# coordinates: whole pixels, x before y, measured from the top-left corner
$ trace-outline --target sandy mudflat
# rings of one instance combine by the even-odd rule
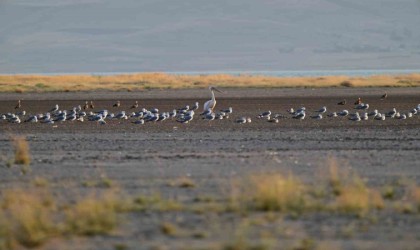
[[[337,158],[347,168],[358,173],[370,186],[378,188],[404,180],[420,184],[420,115],[405,120],[389,119],[382,121],[373,120],[353,122],[346,117],[296,120],[286,113],[286,109],[305,106],[310,116],[322,106],[327,106],[329,112],[345,109],[355,112],[353,103],[358,96],[373,109],[383,112],[396,108],[402,112],[408,112],[420,103],[420,88],[334,88],[325,89],[230,89],[224,94],[218,94],[217,108],[233,107],[234,112],[229,119],[209,122],[196,118],[189,124],[181,124],[171,120],[154,124],[136,125],[128,121],[112,120],[102,126],[93,122],[74,122],[56,123],[56,127],[44,124],[11,124],[0,121],[0,151],[4,160],[13,155],[9,136],[17,134],[26,136],[30,146],[32,158],[31,173],[22,176],[16,168],[0,167],[0,185],[2,189],[13,187],[30,187],[30,181],[36,176],[45,178],[54,184],[54,194],[64,199],[67,192],[80,193],[89,191],[81,183],[105,175],[127,193],[133,195],[157,192],[188,204],[200,196],[222,197],[224,190],[223,186],[232,178],[256,173],[273,172],[290,172],[312,184],[329,157]],[[319,246],[328,249],[417,249],[420,244],[420,220],[418,216],[382,211],[375,215],[375,223],[345,215],[332,215],[324,213],[313,213],[296,218],[287,216],[271,222],[257,223],[248,226],[246,237],[254,241],[267,237],[274,241],[274,249],[290,249],[303,239],[311,239]],[[73,243],[68,249],[114,249],[115,244],[122,243],[130,249],[191,249],[211,249],[230,241],[243,225],[244,215],[232,213],[195,213],[183,211],[170,212],[141,212],[124,214],[120,226],[110,236],[80,237],[48,241],[42,248],[55,249]],[[165,112],[198,101],[202,104],[209,96],[206,90],[154,90],[137,93],[131,92],[19,94],[0,94],[0,113],[13,112],[16,99],[22,99],[23,107],[27,113],[45,112],[57,103],[63,108],[69,109],[88,100],[95,100],[95,110],[107,109],[113,112],[128,110],[134,101],[138,100],[141,107],[156,107]],[[197,187],[185,189],[168,185],[170,181],[186,175],[193,179]],[[257,119],[255,115],[267,110],[285,115],[277,124]],[[167,221],[177,225],[183,233],[177,236],[164,235],[159,229],[159,225]],[[250,116],[254,121],[250,124],[235,124],[235,119],[241,116]],[[192,236],[195,231],[206,232],[205,238]],[[345,98],[350,104],[341,107],[335,104]],[[111,108],[116,99],[123,103],[120,108]],[[385,91],[390,96],[385,100],[378,99]],[[247,216],[254,219],[261,217],[260,213]],[[71,189],[59,183],[71,183]]]

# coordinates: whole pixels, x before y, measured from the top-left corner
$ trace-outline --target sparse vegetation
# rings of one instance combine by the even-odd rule
[[[276,211],[289,212],[291,211],[299,213],[305,209],[307,204],[307,199],[306,194],[307,190],[304,184],[297,178],[290,174],[286,176],[279,174],[269,174],[265,175],[251,176],[250,181],[249,188],[244,195],[249,198],[248,205],[257,210],[264,211]]]
[[[103,188],[110,188],[114,186],[114,182],[109,178],[104,176],[105,177],[102,177],[98,180],[91,180],[83,181],[82,184],[85,187]]]
[[[375,190],[372,190],[366,187],[366,186],[358,177],[354,177],[355,179],[351,180],[351,182],[345,185],[336,199],[336,208],[339,212],[350,213],[354,213],[360,215],[364,215],[372,209],[381,209],[385,206],[380,193]]]
[[[177,201],[175,200],[162,198],[159,194],[152,194],[154,195],[144,196],[139,196],[133,199],[133,203],[132,210],[143,211],[149,210],[154,211],[177,211],[182,209],[183,205]]]
[[[165,234],[165,235],[174,236],[177,234],[178,230],[177,226],[169,222],[165,222],[161,224],[160,227],[161,232]]]
[[[301,240],[300,240],[297,245],[292,248],[294,250],[307,250],[316,249],[316,245],[314,239],[309,238],[305,238]]]
[[[350,173],[344,169],[339,168],[339,162],[335,159],[329,159],[327,162],[327,172],[326,183],[320,181],[316,184],[306,184],[301,180],[291,174],[286,175],[280,174],[259,174],[237,180],[231,186],[231,190],[230,197],[227,198],[230,202],[231,211],[252,211],[281,212],[296,216],[306,212],[327,211],[354,214],[361,216],[365,215],[371,211],[385,208],[385,203],[380,191],[367,187],[363,180],[356,173]]]
[[[70,209],[66,213],[67,218],[66,223],[68,226],[68,230],[76,234],[85,235],[105,234],[113,230],[117,224],[117,210],[119,202],[112,193],[107,193],[97,197],[93,196],[91,197],[87,197],[79,201]]]
[[[34,247],[40,245],[57,232],[57,228],[53,220],[52,213],[55,209],[55,205],[51,196],[46,192],[30,192],[22,190],[13,190],[15,189],[2,192],[3,198],[1,201],[2,213],[0,217],[3,217],[5,227],[2,228],[3,232],[0,236],[4,236],[3,242],[10,246],[17,243],[26,247]]]
[[[170,186],[174,186],[182,188],[192,188],[196,187],[196,183],[189,177],[185,176],[182,176],[175,180],[170,182],[169,184]]]
[[[354,215],[345,218],[359,218],[338,231],[338,236],[347,238],[352,237],[380,219],[378,210],[384,208],[390,211],[413,214],[420,212],[420,189],[416,184],[404,185],[400,187],[390,186],[375,188],[369,187],[364,180],[352,172],[346,170],[346,165],[331,157],[327,162],[324,181],[306,182],[292,174],[270,173],[260,173],[235,178],[229,182],[231,192],[224,192],[226,196],[211,197],[199,194],[189,199],[168,198],[158,193],[146,195],[124,197],[116,188],[102,189],[102,185],[92,185],[90,189],[84,189],[88,194],[64,199],[58,198],[50,189],[51,185],[47,179],[37,176],[30,182],[32,189],[5,189],[0,191],[0,250],[37,247],[42,245],[53,237],[104,235],[111,233],[119,224],[122,212],[138,213],[140,215],[154,213],[159,215],[171,213],[178,216],[158,220],[156,226],[159,231],[167,236],[188,237],[197,240],[214,236],[212,231],[207,231],[207,227],[194,227],[189,232],[183,224],[183,218],[187,213],[203,214],[212,220],[226,214],[226,218],[234,218],[232,222],[239,218],[244,218],[245,223],[241,223],[234,228],[234,232],[225,244],[219,242],[217,246],[223,249],[271,249],[270,240],[274,240],[277,232],[271,226],[278,225],[284,220],[296,219],[303,215],[330,213],[331,216]],[[281,232],[286,237],[298,237],[288,243],[289,249],[317,249],[318,242],[305,235],[299,236],[285,229]],[[255,239],[253,229],[267,226],[270,233]],[[127,245],[114,245],[116,249],[126,249]],[[183,182],[176,178],[178,188]],[[396,196],[396,188],[400,188]]]
[[[382,191],[382,195],[384,199],[392,200],[395,199],[396,194],[395,193],[395,188],[392,186],[388,185],[384,187]]]
[[[396,202],[396,207],[398,211],[409,214],[418,213],[420,213],[420,188],[418,185],[412,184],[407,187],[405,196],[403,198],[403,202],[397,203]]]
[[[42,177],[35,177],[32,182],[35,185],[33,186],[40,187],[47,187],[49,185],[49,181],[46,179]]]
[[[238,76],[224,74],[208,75],[174,75],[163,73],[140,73],[138,74],[127,74],[108,76],[80,75],[64,75],[52,76],[30,75],[0,75],[0,92],[16,92],[20,93],[25,92],[69,91],[105,90],[120,91],[132,91],[156,88],[161,89],[194,88],[199,88],[217,83],[221,87],[369,87],[376,86],[395,87],[420,86],[420,74],[412,74],[392,76],[393,75],[379,75],[367,77],[332,76],[318,77],[279,77],[251,75],[247,75],[243,74]]]
[[[223,250],[265,250],[274,249],[270,245],[265,242],[261,241],[250,240],[249,237],[249,225],[250,227],[248,220],[244,220],[243,222],[239,224],[233,233],[231,238],[222,247]]]
[[[333,209],[339,212],[350,213],[354,213],[359,215],[363,215],[372,209],[382,209],[384,206],[384,202],[380,193],[380,192],[368,188],[356,173],[349,173],[346,169],[340,168],[338,160],[331,157],[327,159],[328,177],[328,181],[333,194],[337,197],[333,206]]]
[[[13,142],[15,155],[14,159],[14,163],[20,165],[24,165],[28,166],[30,163],[30,156],[29,147],[28,143],[24,137],[19,137],[14,137],[12,138]]]
[[[117,223],[117,213],[123,211],[121,208],[122,201],[116,198],[113,193],[105,193],[96,196],[90,195],[76,200],[74,204],[58,204],[51,194],[48,189],[25,190],[23,189],[11,189],[1,191],[0,209],[0,249],[14,249],[20,246],[27,247],[36,247],[41,245],[52,237],[57,237],[63,235],[86,235],[105,234],[113,230]]]
[[[410,189],[410,193],[409,195],[410,199],[412,202],[414,206],[418,213],[419,211],[420,213],[420,187],[416,185],[413,185]]]

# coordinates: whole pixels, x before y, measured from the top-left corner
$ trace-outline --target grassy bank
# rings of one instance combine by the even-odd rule
[[[61,75],[53,76],[31,75],[0,75],[0,92],[40,92],[63,91],[84,91],[99,90],[122,91],[134,91],[155,88],[160,89],[200,88],[212,85],[216,85],[222,87],[407,87],[420,86],[420,74],[394,75],[381,75],[365,77],[332,76],[316,77],[282,77],[260,76],[242,75],[238,76],[226,75],[173,75],[162,73],[144,73],[140,74],[129,74],[106,76],[82,75]]]

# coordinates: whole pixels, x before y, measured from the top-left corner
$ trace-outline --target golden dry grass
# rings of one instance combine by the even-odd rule
[[[168,211],[178,211],[183,209],[184,208],[182,204],[175,200],[171,199],[166,199],[162,198],[160,194],[155,194],[147,196],[140,195],[142,196],[138,196],[133,199],[133,203],[131,208],[132,210],[143,211],[159,211],[163,212]]]
[[[57,233],[57,229],[52,218],[52,214],[55,209],[55,204],[51,196],[48,192],[38,192],[25,190],[13,189],[2,192],[3,198],[0,203],[2,208],[0,217],[3,217],[4,224],[3,227],[3,240],[8,247],[10,248],[18,243],[23,246],[28,247],[33,247],[38,246],[45,242],[48,238]]]
[[[17,164],[22,165],[26,165],[26,166],[30,164],[30,160],[29,145],[25,137],[13,137],[12,140],[13,140],[14,152],[15,152],[14,163]]]
[[[209,198],[195,199],[192,205],[188,199],[184,204],[175,199],[166,199],[158,194],[124,198],[117,189],[94,189],[86,195],[74,197],[65,200],[55,199],[49,181],[41,177],[35,177],[32,182],[37,188],[25,189],[8,189],[0,190],[0,249],[19,249],[23,247],[38,247],[53,237],[57,238],[75,235],[87,236],[101,234],[107,234],[113,231],[119,223],[119,212],[157,212],[161,214],[172,211],[195,212],[196,205],[203,205],[200,209],[201,213],[249,212],[266,212],[266,220],[272,220],[271,216],[296,215],[311,212],[329,212],[338,216],[342,214],[352,214],[363,216],[375,213],[378,209],[389,208],[397,204],[402,206],[390,211],[409,213],[420,213],[420,186],[413,184],[404,186],[405,195],[397,196],[392,200],[384,201],[379,191],[381,187],[376,189],[370,187],[357,175],[342,168],[344,164],[333,158],[329,158],[325,166],[326,180],[313,183],[305,182],[292,174],[270,173],[260,173],[238,178],[229,182],[233,190],[220,199]],[[264,242],[255,243],[246,240],[243,234],[233,238],[221,249],[270,249],[269,245]],[[159,227],[162,233],[171,236],[182,236],[187,235],[182,228],[168,222],[163,221]],[[313,249],[312,241],[302,241],[297,249]],[[325,195],[319,196],[314,194],[313,190],[317,189],[318,185],[325,186]],[[236,210],[227,209],[235,202]],[[204,233],[198,233],[197,238],[205,237]],[[334,192],[334,185],[339,187],[338,192]],[[238,228],[246,228],[246,224]]]
[[[51,238],[67,235],[88,235],[105,234],[113,230],[117,224],[117,213],[123,211],[124,200],[116,197],[115,193],[110,191],[99,194],[92,193],[86,196],[78,198],[72,203],[58,203],[48,188],[38,188],[29,190],[25,189],[12,189],[2,190],[0,194],[0,249],[19,249],[23,247],[31,248],[40,246]]]
[[[415,185],[410,188],[410,196],[409,194],[410,199],[414,205],[414,206],[418,213],[419,211],[420,213],[420,187],[416,185]]]
[[[305,208],[306,202],[305,196],[307,190],[305,185],[297,178],[290,174],[286,176],[279,174],[259,175],[250,177],[250,185],[249,196],[252,200],[252,204],[257,210],[268,211],[301,211]]]
[[[162,224],[161,222],[160,228],[161,232],[165,234],[165,235],[174,236],[178,233],[178,227],[176,225],[169,222],[163,222]]]
[[[382,209],[384,206],[384,202],[380,192],[367,187],[363,180],[355,173],[350,173],[347,168],[347,164],[345,162],[341,162],[337,159],[333,157],[327,157],[325,169],[327,169],[326,176],[329,188],[335,197],[332,208],[334,210],[343,213],[353,213],[361,216],[374,209]]]
[[[63,75],[53,76],[31,75],[0,75],[0,92],[37,92],[60,91],[77,91],[100,90],[122,91],[125,90],[133,91],[154,88],[171,88],[175,89],[184,88],[199,88],[211,85],[216,85],[220,87],[397,87],[420,86],[420,74],[392,75],[380,75],[365,77],[331,76],[317,77],[280,77],[249,75],[244,74],[237,76],[224,74],[204,75],[174,75],[163,73],[139,73],[135,74],[126,74],[107,76],[81,75]]]
[[[266,211],[286,213],[292,215],[298,215],[303,213],[321,211],[328,211],[336,213],[352,214],[363,216],[372,211],[384,208],[386,204],[379,190],[368,187],[364,181],[355,173],[349,171],[340,165],[346,165],[333,158],[328,158],[327,164],[323,166],[323,174],[322,179],[318,180],[314,183],[306,183],[299,178],[291,174],[285,175],[280,173],[262,174],[251,175],[244,178],[239,178],[231,181],[228,200],[230,201],[229,206],[230,210],[243,212],[252,211]],[[420,202],[416,195],[420,196],[420,191],[410,191],[409,196],[413,204],[419,204]]]
[[[117,224],[117,214],[119,203],[119,201],[113,193],[106,193],[99,196],[91,195],[80,200],[70,209],[66,213],[66,223],[68,227],[67,230],[75,234],[84,235],[88,235],[105,234],[113,230]]]
[[[339,212],[350,213],[356,214],[362,216],[374,209],[381,209],[385,206],[382,197],[378,191],[369,189],[360,179],[356,178],[349,183],[343,186],[341,193],[337,196],[335,204],[336,208]]]
[[[406,193],[403,198],[402,202],[395,201],[395,205],[398,211],[405,213],[420,213],[420,187],[416,184],[410,184],[406,189],[405,191]]]
[[[194,180],[187,176],[181,176],[175,180],[168,182],[169,186],[184,188],[192,188],[196,187],[196,182],[195,184]]]
[[[36,187],[47,187],[49,185],[49,181],[46,179],[45,178],[36,176],[32,181],[32,184]]]
[[[279,173],[270,174],[256,174],[241,178],[236,179],[231,181],[229,196],[228,198],[229,202],[227,210],[238,211],[275,211],[295,214],[299,214],[310,209],[313,205],[307,186],[298,178],[290,174],[286,175]]]

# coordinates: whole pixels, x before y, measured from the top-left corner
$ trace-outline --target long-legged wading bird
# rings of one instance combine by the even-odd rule
[[[216,88],[212,86],[210,86],[209,89],[211,91],[212,99],[207,101],[207,102],[204,103],[203,108],[203,112],[207,111],[209,108],[212,112],[216,104],[216,100],[215,98],[214,91],[216,91],[220,93],[222,93],[222,91],[221,91]]]

